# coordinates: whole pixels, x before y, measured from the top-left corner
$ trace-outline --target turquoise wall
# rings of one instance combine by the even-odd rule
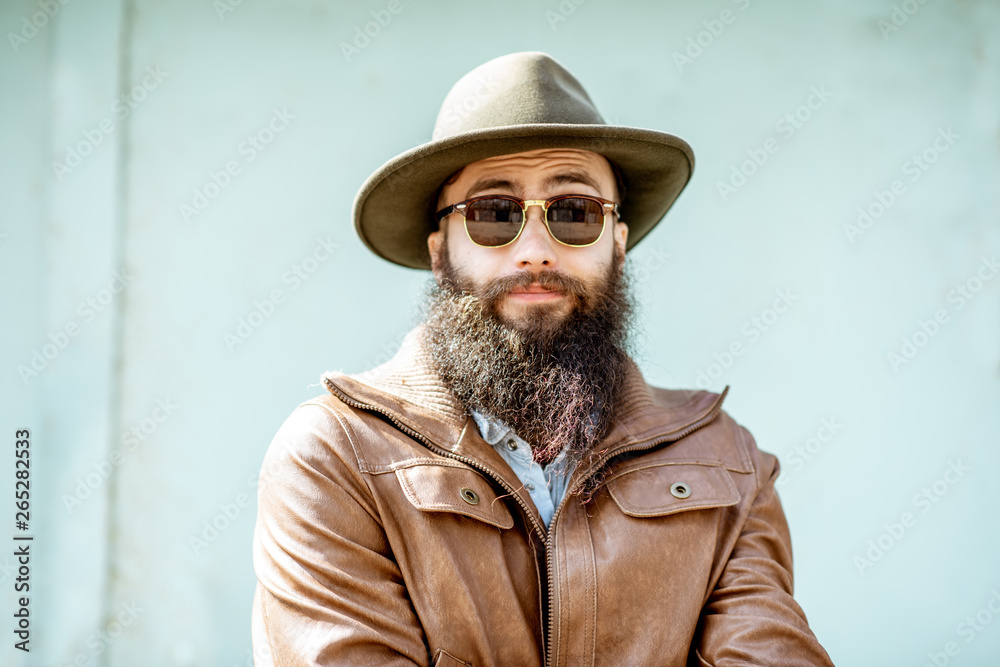
[[[13,650],[14,558],[0,555],[0,665],[234,666],[250,664],[251,547],[259,462],[279,424],[299,402],[322,392],[317,379],[324,370],[359,371],[386,359],[412,324],[426,274],[386,264],[362,248],[349,223],[351,198],[369,173],[394,155],[428,139],[443,95],[463,73],[492,57],[518,50],[546,50],[578,76],[609,122],[664,130],[688,139],[698,157],[694,178],[665,221],[630,254],[642,310],[641,367],[654,384],[731,389],[726,407],[784,467],[779,489],[793,533],[797,598],[837,665],[995,665],[1000,647],[1000,540],[996,475],[1000,464],[1000,110],[1000,5],[992,0],[620,2],[570,0],[492,4],[411,0],[357,2],[7,0],[0,7],[0,109],[2,216],[0,223],[0,351],[1,499],[13,515],[15,429],[31,431],[32,652]]]

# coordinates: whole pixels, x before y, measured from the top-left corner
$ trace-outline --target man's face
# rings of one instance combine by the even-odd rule
[[[424,322],[424,344],[436,371],[465,406],[487,413],[506,424],[531,444],[535,460],[544,464],[566,449],[569,462],[593,455],[595,444],[607,433],[620,409],[629,364],[628,349],[632,304],[623,267],[627,226],[609,218],[603,236],[591,246],[577,248],[563,245],[550,236],[537,207],[531,207],[522,233],[512,244],[499,248],[479,247],[468,238],[460,215],[449,216],[428,240],[436,282],[429,289]],[[560,194],[588,194],[614,200],[616,195],[613,172],[605,158],[588,151],[546,149],[484,160],[467,166],[441,193],[441,208],[479,194],[509,194],[525,199],[543,199]]]
[[[603,234],[597,242],[587,247],[571,247],[562,244],[551,236],[544,222],[541,206],[528,208],[526,223],[519,237],[512,243],[500,248],[481,247],[472,242],[465,230],[462,215],[455,213],[441,221],[441,229],[429,235],[428,242],[434,275],[440,285],[446,277],[454,278],[462,290],[479,295],[499,278],[506,287],[496,303],[497,314],[509,325],[520,328],[529,320],[547,319],[552,326],[564,320],[578,305],[579,296],[559,283],[560,276],[576,282],[587,292],[595,292],[607,280],[612,264],[624,256],[628,227],[613,215],[608,216]],[[486,159],[466,165],[456,180],[443,188],[437,210],[475,196],[490,194],[508,194],[527,200],[543,200],[560,194],[587,194],[617,201],[614,175],[607,160],[595,152],[572,149],[541,149]],[[452,276],[444,276],[448,266],[452,268]],[[442,261],[441,253],[447,253],[447,261]],[[555,273],[557,280],[547,279]]]

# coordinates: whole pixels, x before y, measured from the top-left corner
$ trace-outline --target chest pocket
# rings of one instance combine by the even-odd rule
[[[479,520],[502,529],[510,529],[515,524],[505,501],[499,497],[490,483],[477,472],[465,466],[445,464],[422,464],[396,470],[395,473],[408,499],[414,507],[425,512],[442,512],[462,515]]]
[[[648,517],[663,516],[684,511],[731,506],[739,502],[740,495],[727,469],[717,464],[663,463],[634,469],[613,478],[606,484],[610,494],[624,514],[635,517]]]

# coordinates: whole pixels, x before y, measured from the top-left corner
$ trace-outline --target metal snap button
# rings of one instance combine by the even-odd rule
[[[673,496],[680,499],[688,498],[691,494],[691,489],[687,484],[680,482],[675,482],[670,486],[670,491]]]
[[[508,449],[511,451],[515,451],[518,449],[518,445],[516,441],[512,439],[508,440],[506,444]]]
[[[534,490],[535,486],[531,483],[526,483],[525,486],[526,490],[530,492]]]
[[[470,488],[466,487],[462,487],[460,491],[461,497],[468,503],[474,505],[479,503],[479,497],[477,493]]]

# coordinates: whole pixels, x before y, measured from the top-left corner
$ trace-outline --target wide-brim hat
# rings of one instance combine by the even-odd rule
[[[572,148],[599,153],[618,166],[625,188],[619,219],[629,225],[627,248],[633,247],[663,218],[691,177],[695,160],[690,146],[677,136],[650,129],[607,125],[581,84],[560,64],[543,52],[521,52],[498,57],[470,71],[451,88],[438,114],[431,141],[404,152],[385,163],[366,180],[355,197],[353,212],[355,228],[362,241],[379,256],[400,265],[420,269],[430,269],[427,235],[438,228],[434,216],[438,191],[443,182],[461,167],[486,158],[545,148]]]

